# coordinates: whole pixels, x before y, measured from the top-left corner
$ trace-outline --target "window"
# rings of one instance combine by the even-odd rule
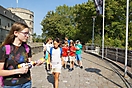
[[[6,11],[4,11],[4,14],[6,14]]]
[[[30,22],[30,26],[32,23],[33,22]]]
[[[0,26],[1,24],[1,18],[0,20]]]
[[[1,40],[3,40],[3,35],[1,35]]]
[[[30,17],[31,18],[32,18],[31,14]]]
[[[10,24],[8,22],[8,27],[10,27]]]

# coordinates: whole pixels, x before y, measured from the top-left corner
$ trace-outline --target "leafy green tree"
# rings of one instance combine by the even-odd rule
[[[35,33],[33,33],[32,38],[33,36],[32,40],[33,38],[33,42],[37,42],[36,41],[37,34]]]
[[[54,37],[52,38],[57,37],[64,38],[66,36],[70,36],[68,37],[72,38],[74,33],[75,33],[74,28],[75,30],[74,16],[73,12],[73,8],[71,7],[69,7],[65,5],[57,7],[55,12],[52,11],[48,12],[45,18],[41,23],[41,24],[43,27],[42,32],[43,30],[43,35],[49,36],[50,37]]]
[[[95,5],[93,1],[91,0],[89,0],[87,3],[77,4],[75,6],[71,7],[67,6],[68,5],[58,6],[55,11],[49,11],[42,21],[41,24],[43,26],[42,30],[43,32],[42,36],[55,38],[56,37],[62,38],[62,39],[66,36],[68,36],[70,40],[71,39],[75,40],[78,39],[82,41],[84,43],[88,42],[91,43],[92,39],[93,21],[92,16],[96,16],[95,23],[95,41],[93,41],[97,44],[101,45],[102,37],[102,15],[97,15]],[[105,46],[124,47],[125,45],[125,41],[126,23],[126,0],[106,0],[105,5]],[[132,2],[130,2],[130,6],[129,25],[129,47],[132,47],[132,6]]]
[[[105,45],[109,45],[117,47],[124,47],[125,45],[125,36],[126,22],[125,24],[126,20],[126,0],[114,0],[110,1],[106,1],[105,12],[106,10],[105,21],[105,34],[107,33],[108,35],[107,36],[110,40],[114,40],[115,42],[119,42],[115,44],[113,41],[109,41],[109,44],[105,44]],[[106,39],[105,39],[106,41],[108,40]],[[120,45],[117,45],[118,44]]]

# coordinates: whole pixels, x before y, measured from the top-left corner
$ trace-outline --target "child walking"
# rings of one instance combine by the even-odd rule
[[[45,55],[46,63],[46,69],[48,73],[49,73],[51,69],[50,66],[51,68],[50,63],[50,48],[53,47],[52,40],[51,38],[48,38],[46,42],[46,51]]]
[[[72,41],[70,41],[69,52],[70,50],[69,54],[70,62],[70,67],[69,71],[75,70],[74,69],[74,64],[76,53],[75,55],[76,49],[75,45],[74,47],[74,42]]]
[[[54,88],[58,88],[59,80],[59,76],[61,72],[61,68],[64,62],[63,58],[62,57],[62,49],[59,47],[60,43],[59,39],[57,39],[59,38],[55,39],[53,43],[54,47],[51,48],[50,51],[51,62],[52,66],[52,70],[51,71],[54,77]]]
[[[68,68],[67,67],[68,57],[69,46],[68,48],[68,42],[66,41],[65,40],[62,48],[62,57],[64,60],[64,69]]]
[[[0,48],[0,76],[4,77],[3,78],[3,82],[4,84],[3,88],[31,88],[31,76],[30,71],[28,66],[22,67],[23,68],[18,68],[18,66],[19,64],[31,62],[31,56],[32,58],[31,50],[30,46],[26,45],[29,47],[29,51],[27,54],[25,47],[26,42],[29,36],[29,27],[25,24],[17,22],[13,24],[9,32],[9,34],[6,38],[2,44]],[[43,63],[40,59],[37,64],[38,65],[42,64]],[[9,47],[7,51],[6,45],[10,46],[10,49]],[[6,52],[10,52],[7,56]]]
[[[77,48],[76,53],[76,58],[78,65],[81,69],[83,69],[82,62],[81,53],[82,55],[82,45],[79,40],[77,40],[75,46]]]

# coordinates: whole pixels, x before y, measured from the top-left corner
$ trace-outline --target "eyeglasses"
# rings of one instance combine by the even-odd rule
[[[19,32],[21,33],[25,35],[26,36],[31,34],[28,32]]]

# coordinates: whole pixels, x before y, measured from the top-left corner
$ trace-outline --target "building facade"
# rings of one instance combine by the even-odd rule
[[[23,19],[18,16],[14,14],[10,11],[6,9],[0,5],[0,43],[2,43],[6,37],[9,32],[9,30],[10,30],[12,25],[13,25],[14,22],[21,22],[26,24],[26,23]]]
[[[7,9],[16,15],[23,19],[29,27],[30,29],[29,33],[30,31],[30,34],[28,42],[32,42],[32,36],[34,28],[34,13],[32,11],[22,8],[7,8]]]

